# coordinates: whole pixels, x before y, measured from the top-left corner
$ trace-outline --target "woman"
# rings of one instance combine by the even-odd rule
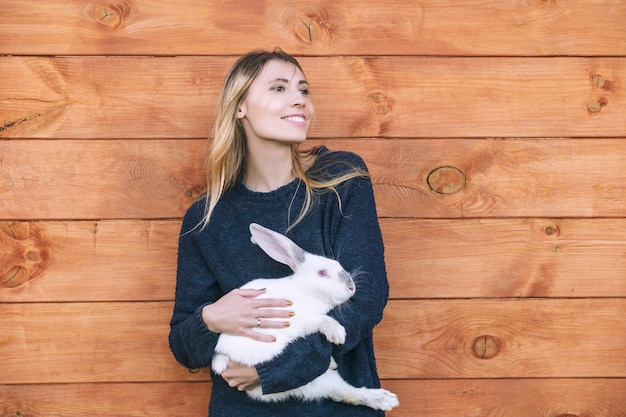
[[[372,186],[362,159],[349,152],[333,152],[323,147],[304,152],[296,148],[305,140],[314,112],[306,79],[298,61],[277,49],[273,52],[252,52],[239,59],[227,75],[218,105],[212,139],[206,164],[208,192],[190,207],[184,218],[179,243],[176,295],[169,339],[172,352],[178,361],[190,369],[210,366],[213,351],[220,333],[241,334],[270,344],[274,338],[254,331],[257,326],[279,331],[289,324],[289,299],[256,299],[264,290],[238,290],[241,285],[256,278],[279,278],[290,274],[290,269],[261,254],[250,241],[248,226],[254,222],[285,234],[307,251],[337,259],[348,271],[356,272],[357,294],[343,307],[330,313],[347,329],[346,343],[338,346],[330,343],[318,333],[293,342],[278,358],[252,368],[232,362],[220,377],[212,372],[212,391],[209,409],[210,417],[319,416],[383,416],[383,412],[331,401],[304,402],[296,400],[268,403],[252,400],[244,393],[260,384],[264,393],[282,392],[305,384],[325,372],[333,355],[343,378],[355,386],[380,387],[373,350],[372,330],[381,319],[388,295],[382,238],[377,218]]]

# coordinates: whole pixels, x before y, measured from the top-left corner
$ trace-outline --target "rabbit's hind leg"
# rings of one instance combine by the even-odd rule
[[[387,390],[380,388],[358,388],[349,384],[340,376],[338,372],[331,369],[312,382],[317,385],[322,389],[326,391],[323,396],[332,400],[349,404],[366,406],[374,409],[388,411],[399,405],[398,397],[393,393]]]

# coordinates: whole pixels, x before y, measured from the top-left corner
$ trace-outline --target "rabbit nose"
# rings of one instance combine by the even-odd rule
[[[351,276],[348,272],[344,271],[340,274],[344,280],[346,284],[347,288],[350,292],[355,292],[355,284]]]

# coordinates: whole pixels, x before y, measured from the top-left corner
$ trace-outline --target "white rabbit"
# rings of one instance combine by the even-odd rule
[[[280,330],[259,328],[254,330],[261,333],[274,335],[277,341],[273,343],[259,342],[247,337],[224,334],[220,334],[212,361],[212,369],[220,375],[226,368],[230,360],[249,366],[253,366],[271,359],[278,355],[288,344],[296,339],[319,331],[332,343],[341,344],[345,343],[346,333],[344,326],[326,314],[332,309],[348,300],[354,294],[356,289],[352,277],[337,261],[306,252],[287,237],[257,224],[251,223],[250,228],[252,242],[258,244],[260,248],[275,260],[289,266],[295,272],[287,277],[276,279],[256,279],[246,284],[241,288],[268,289],[262,297],[281,298],[292,300],[293,304],[290,308],[295,314],[290,320],[290,326]],[[260,386],[246,393],[251,397],[258,400],[270,402],[293,398],[309,401],[326,398],[336,401],[356,405],[362,405],[381,410],[389,410],[396,407],[399,403],[396,395],[384,389],[358,388],[347,383],[338,373],[335,361],[331,357],[331,366],[326,372],[306,385],[282,393],[263,394]]]

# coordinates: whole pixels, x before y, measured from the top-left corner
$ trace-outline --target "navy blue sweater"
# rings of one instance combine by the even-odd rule
[[[372,186],[369,178],[359,177],[343,183],[338,189],[341,205],[335,193],[328,192],[318,195],[314,205],[302,222],[297,225],[286,235],[309,252],[337,259],[346,270],[358,273],[355,279],[357,291],[347,303],[331,313],[348,331],[345,345],[334,346],[318,333],[293,342],[277,358],[256,366],[264,393],[280,392],[300,386],[322,374],[328,367],[331,355],[336,359],[340,374],[353,386],[380,387],[374,355],[372,330],[381,319],[388,296],[388,283],[385,270],[382,237],[377,217]],[[179,243],[176,293],[169,340],[174,357],[187,368],[209,367],[219,335],[208,330],[201,316],[202,307],[217,300],[226,293],[256,278],[277,278],[290,275],[291,269],[273,260],[250,241],[249,224],[254,222],[283,233],[298,215],[304,199],[304,187],[298,179],[280,188],[266,193],[253,192],[240,183],[225,193],[218,203],[206,228],[202,230],[198,226],[204,214],[205,200],[201,198],[190,207],[184,218]],[[212,391],[209,409],[209,417],[278,417],[282,416],[333,417],[385,416],[383,412],[364,407],[338,403],[328,400],[309,402],[290,400],[278,403],[266,403],[249,399],[246,394],[228,386],[220,376],[212,373]],[[366,171],[365,163],[357,155],[346,152],[331,152],[323,147],[309,173],[319,178],[337,175],[356,166]]]

